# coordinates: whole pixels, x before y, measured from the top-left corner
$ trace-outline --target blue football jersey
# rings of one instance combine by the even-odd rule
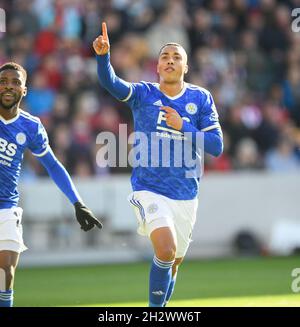
[[[220,127],[218,118],[218,114],[211,94],[205,89],[191,84],[185,83],[183,90],[177,95],[173,97],[168,96],[161,92],[157,83],[140,82],[130,84],[131,88],[128,97],[122,101],[127,102],[131,109],[133,114],[134,124],[134,130],[136,134],[136,141],[133,148],[147,148],[148,153],[145,162],[140,161],[140,165],[133,168],[131,180],[133,191],[146,190],[161,194],[172,199],[181,200],[190,200],[197,196],[199,185],[199,175],[197,174],[191,178],[187,178],[187,173],[191,168],[183,159],[183,150],[182,153],[182,164],[178,166],[178,154],[175,156],[175,143],[182,142],[180,138],[181,132],[173,129],[166,124],[165,112],[159,109],[162,106],[168,106],[176,110],[182,118],[191,124],[200,131],[204,132],[212,129]],[[165,151],[159,142],[154,140],[155,136],[159,139],[166,138],[170,138],[170,147],[169,149],[170,163],[169,167],[162,164],[162,158]],[[148,144],[139,145],[140,141],[138,136],[139,132],[146,134],[148,139]],[[157,156],[159,152],[159,165],[153,165],[153,157]],[[196,148],[191,145],[194,157],[198,156]],[[154,144],[160,148],[156,150]]]
[[[4,120],[0,115],[0,199],[0,209],[9,208],[17,206],[19,198],[19,194],[17,189],[18,181],[20,174],[21,166],[25,149],[29,148],[33,155],[38,156],[43,156],[49,150],[47,133],[39,119],[22,110],[20,110],[17,116],[10,120]]]

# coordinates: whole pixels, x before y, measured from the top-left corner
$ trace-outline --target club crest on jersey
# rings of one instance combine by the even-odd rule
[[[16,140],[19,145],[23,145],[26,141],[26,135],[23,133],[21,132],[16,135]]]
[[[188,103],[185,107],[185,108],[187,112],[187,113],[192,114],[192,115],[196,113],[198,109],[197,105],[194,103]]]

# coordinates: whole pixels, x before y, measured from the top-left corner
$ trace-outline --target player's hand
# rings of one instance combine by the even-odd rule
[[[167,106],[163,106],[159,108],[167,113],[165,114],[166,122],[167,126],[172,127],[172,128],[177,130],[181,130],[183,123],[183,121],[181,117],[176,110],[170,107]]]
[[[104,55],[108,53],[110,49],[110,45],[107,31],[107,27],[105,22],[103,22],[102,25],[102,35],[99,35],[93,42],[93,48],[97,55]]]
[[[79,202],[77,202],[74,204],[76,215],[77,220],[81,226],[81,227],[84,231],[88,231],[94,227],[95,226],[96,226],[100,229],[102,228],[102,224],[93,214],[90,209],[89,209],[83,204]]]

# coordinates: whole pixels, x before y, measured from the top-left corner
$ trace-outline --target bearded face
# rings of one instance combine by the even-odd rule
[[[0,72],[0,108],[4,109],[9,110],[13,108],[19,104],[22,98],[26,93],[25,82],[22,73],[16,70],[8,69]]]

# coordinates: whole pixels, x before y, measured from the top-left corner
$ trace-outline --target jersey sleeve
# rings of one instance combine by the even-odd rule
[[[146,82],[135,83],[131,83],[124,80],[116,75],[113,67],[110,62],[110,54],[101,56],[97,55],[96,57],[97,63],[97,68],[98,78],[101,85],[113,96],[118,100],[124,102],[128,103],[132,109],[137,105],[149,87]]]
[[[199,121],[200,126],[200,130],[204,132],[207,131],[217,128],[220,128],[219,119],[219,118],[215,104],[212,96],[209,92],[205,92],[205,100],[202,106],[200,113],[200,123]]]
[[[134,108],[138,108],[143,99],[147,97],[147,96],[150,91],[149,85],[145,82],[141,81],[143,82],[135,83],[130,83],[130,91],[126,99],[122,100],[125,102],[127,102],[130,107],[134,110]]]
[[[28,147],[34,156],[40,157],[45,155],[49,150],[49,142],[47,133],[44,127],[40,121],[38,124],[37,132],[33,139],[29,145]]]

